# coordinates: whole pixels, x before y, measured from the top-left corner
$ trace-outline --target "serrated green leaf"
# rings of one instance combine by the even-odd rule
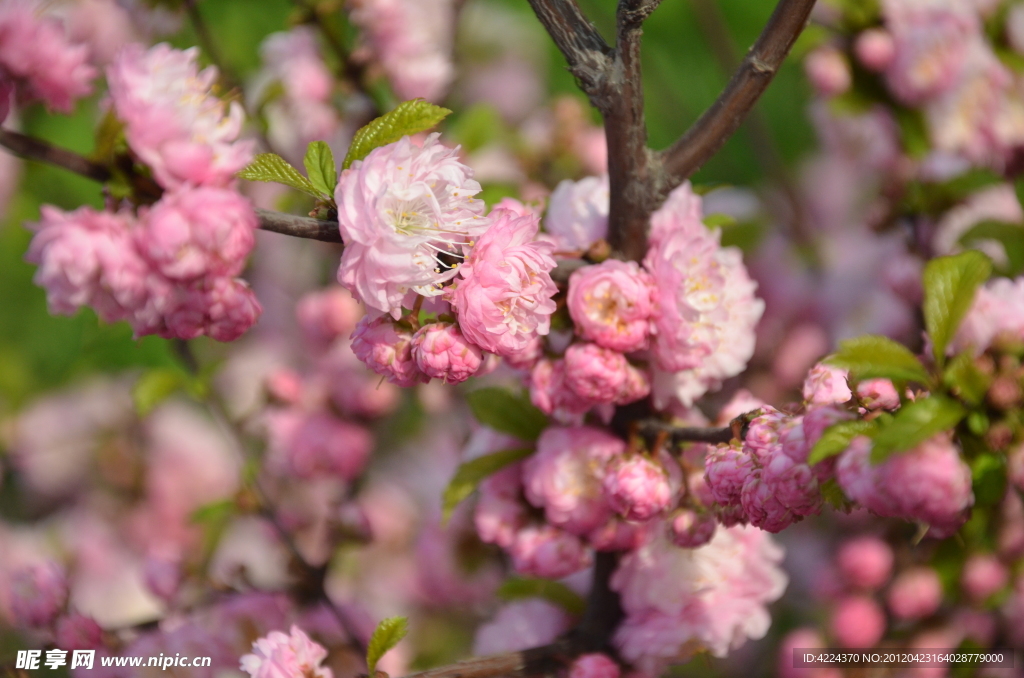
[[[856,437],[862,435],[871,435],[877,427],[876,421],[854,420],[837,422],[826,429],[813,447],[808,458],[808,464],[813,465],[832,457],[840,454],[848,448],[851,441]]]
[[[992,270],[992,263],[984,254],[971,250],[957,255],[937,258],[928,263],[924,272],[924,313],[926,329],[932,341],[935,360],[940,366],[944,364],[946,349],[973,301],[977,287],[988,279]]]
[[[373,676],[376,670],[376,666],[381,657],[398,644],[408,634],[408,620],[404,617],[391,617],[381,621],[373,632],[367,647],[367,663],[369,676]]]
[[[132,394],[136,410],[139,415],[144,417],[170,396],[177,391],[187,389],[189,380],[186,375],[177,370],[166,368],[157,368],[145,372],[135,384]]]
[[[827,358],[825,362],[848,370],[854,380],[885,378],[897,381],[912,381],[927,384],[929,376],[925,368],[913,353],[902,345],[888,338],[874,335],[866,336],[842,341],[838,351]]]
[[[332,201],[337,183],[337,169],[331,149],[325,141],[314,141],[308,145],[304,159],[304,163],[309,180],[316,190],[326,199]]]
[[[966,416],[967,412],[957,401],[941,396],[932,396],[904,405],[891,420],[880,426],[873,438],[872,463],[880,463],[893,454],[910,449],[939,433],[952,429]]]
[[[460,465],[452,479],[444,491],[442,498],[443,511],[442,522],[446,523],[455,507],[474,492],[481,482],[491,475],[516,462],[529,456],[534,451],[530,448],[521,448],[500,451],[471,460]]]
[[[238,173],[239,177],[247,180],[278,183],[297,189],[319,199],[320,194],[310,181],[300,173],[279,155],[272,153],[261,153],[245,168]]]
[[[374,149],[397,141],[406,136],[429,130],[438,124],[452,111],[435,105],[420,99],[402,102],[392,111],[372,121],[356,132],[342,165],[343,169],[348,169],[354,161],[363,159]]]
[[[542,598],[560,606],[572,615],[582,615],[585,609],[586,603],[581,596],[564,584],[553,580],[534,578],[514,578],[504,581],[497,593],[500,599],[508,601],[526,598]]]
[[[948,365],[943,375],[943,382],[951,392],[969,405],[976,406],[982,402],[991,384],[991,377],[980,370],[970,352],[961,352]]]
[[[1001,271],[1008,276],[1014,277],[1024,272],[1024,224],[1003,222],[994,220],[986,220],[977,224],[967,231],[959,240],[961,244],[968,247],[981,241],[994,240],[1000,243],[1006,255],[1007,261],[1006,267]]]
[[[514,394],[506,389],[494,387],[473,390],[465,396],[474,416],[479,422],[500,432],[509,434],[526,441],[532,441],[537,439],[548,423],[547,417],[524,396]]]

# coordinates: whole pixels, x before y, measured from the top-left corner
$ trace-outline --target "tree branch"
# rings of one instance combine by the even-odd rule
[[[575,0],[528,0],[536,15],[568,62],[570,72],[574,75],[583,91],[589,95],[594,106],[601,110],[605,83],[610,65],[611,48],[607,45],[594,26],[586,19]]]
[[[19,133],[4,129],[0,129],[0,145],[22,158],[39,161],[60,167],[90,179],[100,182],[106,182],[112,177],[109,169],[74,152],[57,147],[45,142]]]
[[[734,132],[770,83],[805,25],[816,0],[780,0],[760,36],[718,99],[679,140],[661,154],[670,187],[678,185],[697,171],[724,143]]]
[[[673,444],[677,444],[685,442],[701,442],[714,444],[723,443],[728,443],[734,438],[736,433],[733,426],[707,428],[695,427],[680,427],[658,420],[651,419],[638,422],[637,427],[637,432],[646,436],[654,436],[660,433],[668,433]]]
[[[259,229],[296,237],[334,243],[342,243],[338,221],[316,219],[311,217],[305,217],[257,208],[256,213],[259,219]]]

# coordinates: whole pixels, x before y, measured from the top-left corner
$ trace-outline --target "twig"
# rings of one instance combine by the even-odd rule
[[[734,438],[734,431],[731,426],[707,428],[695,427],[680,427],[657,420],[646,420],[638,423],[637,432],[646,436],[654,436],[661,433],[668,433],[674,445],[684,442],[728,443]]]
[[[300,238],[316,240],[324,242],[341,243],[342,241],[338,221],[324,220],[288,214],[257,208],[256,212],[259,219],[260,229]]]
[[[499,676],[529,676],[553,674],[557,669],[568,665],[574,657],[580,654],[580,649],[569,639],[554,644],[525,650],[465,660],[449,665],[408,675],[406,678],[491,678]]]
[[[611,64],[612,50],[605,42],[596,29],[585,17],[574,0],[528,0],[538,18],[567,60],[570,70],[580,86],[597,108],[601,109],[594,97],[603,98],[604,86]]]
[[[815,0],[780,0],[760,36],[717,100],[678,141],[660,155],[670,184],[674,187],[695,173],[722,145],[733,133],[770,83],[805,25]]]
[[[0,145],[22,158],[39,161],[67,169],[82,176],[100,182],[106,182],[112,177],[109,169],[74,152],[57,147],[45,142],[22,134],[4,129],[0,129]]]

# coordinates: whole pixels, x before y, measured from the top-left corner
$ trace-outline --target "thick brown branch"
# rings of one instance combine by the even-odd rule
[[[697,171],[724,143],[733,133],[768,86],[805,25],[816,0],[780,0],[762,33],[718,99],[679,140],[661,154],[670,187],[677,185]]]
[[[593,25],[586,19],[575,0],[528,0],[538,18],[567,60],[570,72],[575,76],[582,89],[587,93],[595,107],[602,109],[596,100],[604,91],[604,85],[609,70],[611,49],[605,42]]]
[[[707,428],[697,427],[680,427],[664,422],[656,420],[646,420],[638,423],[637,429],[640,434],[647,436],[654,436],[660,433],[668,433],[674,445],[685,442],[728,443],[734,438],[734,431],[732,426]]]
[[[46,142],[12,131],[0,129],[0,145],[22,158],[39,161],[61,167],[75,173],[100,182],[107,182],[111,177],[111,173],[108,168],[92,161],[74,152],[53,146]]]

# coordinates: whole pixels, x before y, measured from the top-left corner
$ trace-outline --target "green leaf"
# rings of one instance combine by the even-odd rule
[[[420,99],[402,102],[392,111],[372,121],[356,132],[342,165],[343,169],[349,168],[354,161],[363,159],[374,149],[397,141],[403,137],[428,130],[440,123],[452,111],[432,104]]]
[[[369,676],[373,676],[376,670],[376,666],[381,657],[398,644],[408,634],[408,619],[404,617],[390,617],[382,620],[375,629],[368,644],[367,653],[367,663]]]
[[[932,396],[904,405],[891,420],[880,426],[873,438],[872,462],[879,463],[895,453],[911,449],[934,435],[953,428],[968,414],[963,406],[954,400],[943,396]]]
[[[474,492],[481,482],[489,476],[514,463],[528,456],[534,451],[530,448],[520,448],[500,451],[471,460],[460,465],[452,479],[444,491],[442,499],[443,507],[442,523],[446,523],[455,507]]]
[[[900,107],[893,108],[901,134],[901,139],[905,150],[913,158],[923,158],[931,149],[931,143],[926,122],[923,115],[919,110]]]
[[[957,355],[948,365],[943,375],[943,382],[951,392],[968,404],[974,406],[979,405],[983,400],[991,383],[991,377],[980,370],[970,352],[966,351]]]
[[[1007,276],[1014,277],[1024,272],[1024,225],[993,220],[985,220],[975,225],[962,236],[959,241],[963,245],[969,247],[976,244],[980,241],[994,240],[1000,243],[1007,257],[1007,265],[1003,271]]]
[[[1024,206],[1024,177],[1016,179],[1014,183],[1014,187],[1017,199]]]
[[[504,581],[497,592],[498,597],[505,601],[527,598],[542,598],[558,605],[573,615],[582,615],[585,609],[586,602],[581,596],[564,584],[553,580],[534,578],[512,578]]]
[[[827,428],[812,448],[808,460],[808,464],[813,465],[832,457],[840,454],[848,448],[851,441],[856,437],[862,435],[871,435],[877,427],[876,421],[852,420],[839,422]]]
[[[494,387],[488,387],[469,392],[465,397],[477,421],[498,431],[512,435],[523,440],[532,441],[537,439],[548,423],[547,417],[524,396],[514,394],[506,389]]]
[[[195,524],[212,524],[226,520],[236,513],[237,505],[233,499],[225,499],[203,505],[196,509],[190,514],[189,519],[190,523]]]
[[[933,259],[926,265],[924,273],[924,313],[926,329],[932,341],[935,360],[940,366],[944,364],[946,349],[973,301],[977,287],[985,282],[991,274],[992,265],[989,259],[979,252],[971,250],[957,255]]]
[[[848,510],[852,503],[848,500],[835,478],[831,478],[820,485],[820,491],[825,501],[835,510]]]
[[[703,223],[709,228],[723,228],[735,225],[737,222],[736,218],[730,215],[721,213],[715,213],[704,216]]]
[[[320,194],[311,182],[280,156],[272,153],[261,153],[245,168],[237,175],[241,178],[253,181],[272,182],[286,185],[319,198]]]
[[[912,381],[927,384],[929,376],[923,365],[911,351],[902,345],[883,336],[868,335],[852,339],[842,341],[838,351],[827,358],[826,363],[849,370],[851,378],[858,380],[877,378],[885,378],[897,381]]]
[[[988,506],[1000,503],[1005,495],[1006,485],[1005,456],[989,452],[978,457],[971,462],[972,474],[972,482],[976,506]]]
[[[337,169],[332,151],[325,141],[315,141],[310,143],[305,154],[304,163],[309,180],[316,190],[325,198],[332,201],[337,183]]]
[[[157,368],[145,372],[135,384],[132,395],[137,413],[141,416],[146,416],[161,403],[178,390],[184,390],[188,388],[189,377],[179,371],[168,368]]]

